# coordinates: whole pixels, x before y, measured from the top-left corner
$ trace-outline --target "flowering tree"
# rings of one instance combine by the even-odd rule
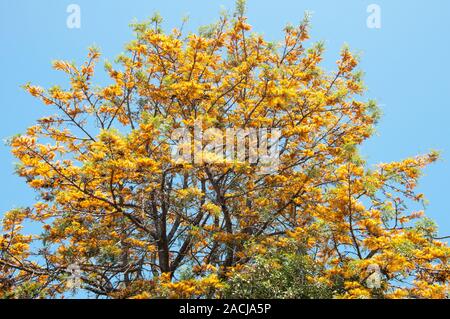
[[[358,146],[371,136],[379,114],[375,103],[363,99],[364,89],[356,57],[347,49],[343,49],[335,72],[327,72],[320,67],[324,50],[321,43],[306,48],[309,27],[307,18],[298,26],[287,26],[284,31],[284,40],[277,44],[267,43],[262,36],[250,33],[241,1],[234,16],[223,15],[217,23],[194,34],[184,35],[181,27],[166,34],[161,28],[161,20],[157,15],[148,23],[134,25],[136,37],[118,59],[117,68],[106,62],[105,68],[111,79],[111,85],[99,88],[93,84],[94,71],[100,55],[97,49],[90,49],[87,62],[78,67],[66,61],[54,61],[54,68],[67,74],[71,84],[66,88],[55,86],[47,90],[28,84],[26,90],[45,104],[53,114],[41,119],[24,134],[11,138],[10,145],[19,162],[17,171],[38,194],[40,200],[32,207],[12,210],[4,214],[2,235],[0,239],[0,297],[56,297],[74,288],[70,270],[76,265],[81,288],[98,296],[128,298],[219,296],[229,278],[246,272],[257,256],[294,244],[302,248],[302,260],[316,269],[304,279],[332,289],[337,297],[399,297],[440,298],[445,296],[449,281],[449,248],[437,239],[435,224],[407,206],[424,199],[414,191],[421,169],[438,158],[434,153],[369,168],[358,154]],[[212,161],[204,139],[197,152],[205,161],[181,161],[174,158],[173,149],[177,144],[174,134],[180,127],[190,132],[200,119],[201,129],[264,128],[270,131],[280,130],[278,166],[275,171],[261,173],[257,164],[241,159]],[[380,285],[375,289],[366,283],[375,264],[380,273]],[[43,228],[41,234],[25,234],[23,226],[30,222]]]

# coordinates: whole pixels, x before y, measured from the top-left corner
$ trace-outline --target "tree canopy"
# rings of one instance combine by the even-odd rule
[[[263,257],[295,244],[302,254],[287,253],[295,262],[275,262],[275,267],[286,264],[293,277],[299,264],[314,270],[298,273],[305,287],[317,290],[329,289],[334,298],[442,298],[446,296],[450,277],[448,264],[450,251],[445,243],[436,239],[436,225],[417,208],[425,199],[415,189],[423,168],[438,159],[436,152],[370,167],[358,153],[359,146],[371,136],[380,114],[375,102],[367,100],[357,57],[347,48],[342,49],[335,71],[326,71],[321,65],[325,48],[322,43],[310,44],[308,16],[297,26],[286,26],[282,42],[271,43],[252,31],[241,5],[234,15],[222,15],[217,23],[186,35],[182,27],[164,33],[161,17],[156,16],[147,22],[134,24],[135,38],[114,64],[104,63],[111,84],[101,87],[94,85],[94,73],[101,55],[96,48],[90,48],[86,63],[79,66],[67,61],[55,61],[52,67],[65,73],[71,83],[65,88],[58,86],[46,89],[30,84],[24,85],[27,91],[46,105],[49,115],[10,140],[12,151],[18,162],[16,170],[36,192],[39,198],[34,206],[5,212],[0,240],[0,296],[7,298],[58,297],[74,288],[68,283],[70,265],[78,264],[81,288],[97,296],[114,298],[195,297],[220,297],[243,277],[252,276],[251,267],[261,267]],[[199,119],[203,129],[262,128],[281,131],[278,166],[275,171],[260,173],[257,164],[238,159],[223,161],[180,161],[173,158],[174,132],[182,127],[190,133]],[[372,265],[379,267],[381,285],[375,290],[367,285]],[[30,234],[23,229],[28,222],[43,230],[37,234]],[[210,158],[205,139],[197,155]]]

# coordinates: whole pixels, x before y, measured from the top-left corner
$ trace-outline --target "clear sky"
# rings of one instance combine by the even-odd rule
[[[327,50],[325,67],[331,69],[342,45],[346,43],[355,51],[362,53],[362,68],[366,73],[367,96],[376,99],[381,105],[384,115],[378,127],[378,134],[364,145],[362,153],[372,163],[395,161],[434,149],[441,151],[443,159],[426,170],[420,184],[420,191],[425,193],[430,202],[426,213],[440,224],[440,235],[450,235],[450,124],[450,93],[450,0],[369,0],[248,0],[248,19],[256,32],[265,34],[271,40],[281,39],[282,29],[288,22],[299,23],[305,10],[312,11],[312,39],[325,41]],[[94,44],[101,48],[104,57],[113,60],[123,49],[123,45],[133,37],[128,25],[134,19],[143,20],[157,11],[164,17],[166,29],[179,26],[183,17],[188,14],[190,18],[189,29],[196,30],[198,26],[215,22],[222,7],[232,9],[234,0],[133,0],[121,1],[99,0],[0,0],[0,82],[0,139],[25,131],[39,117],[52,112],[23,91],[20,86],[28,81],[46,87],[56,84],[65,84],[65,79],[60,72],[52,71],[50,65],[53,59],[64,59],[81,63],[86,55],[87,47]],[[2,143],[0,147],[0,214],[9,209],[33,203],[35,195],[27,187],[24,181],[13,174],[14,160],[6,146]],[[81,28],[69,29],[65,23],[69,14],[65,11],[70,4],[78,4],[81,10]],[[381,29],[372,29],[367,26],[367,6],[377,4],[381,9]]]

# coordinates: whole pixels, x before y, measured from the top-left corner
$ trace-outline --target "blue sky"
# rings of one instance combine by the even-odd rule
[[[440,224],[440,235],[450,235],[450,208],[448,191],[450,178],[450,127],[448,123],[450,108],[448,94],[450,90],[450,41],[448,35],[450,28],[450,1],[446,0],[373,0],[369,1],[361,0],[248,0],[248,18],[256,32],[265,34],[269,40],[280,40],[283,28],[288,22],[297,23],[301,19],[305,10],[312,11],[312,39],[325,41],[327,49],[325,66],[331,68],[343,44],[348,44],[353,50],[362,54],[362,69],[366,72],[365,80],[369,90],[366,96],[376,99],[381,105],[384,115],[378,127],[378,134],[364,145],[362,153],[370,163],[395,161],[434,149],[442,151],[442,160],[428,169],[420,184],[420,191],[425,193],[430,202],[426,213]],[[56,84],[65,84],[63,74],[51,70],[50,64],[53,59],[71,60],[81,63],[86,55],[87,47],[94,44],[100,47],[104,57],[113,60],[123,49],[123,45],[133,37],[128,25],[134,19],[143,20],[158,10],[164,18],[167,29],[180,25],[183,16],[190,15],[189,30],[195,30],[198,26],[214,22],[222,7],[232,9],[234,1],[180,0],[130,0],[126,1],[90,0],[0,0],[0,68],[2,72],[0,90],[0,138],[6,138],[23,131],[39,117],[52,112],[24,92],[19,86],[29,81],[47,87]],[[33,203],[35,195],[27,187],[23,180],[13,174],[13,159],[7,146],[0,144],[0,214],[12,208]],[[382,29],[369,29],[366,24],[368,5],[374,3],[381,7]],[[81,29],[70,29],[66,26],[67,6],[73,3],[81,7]]]

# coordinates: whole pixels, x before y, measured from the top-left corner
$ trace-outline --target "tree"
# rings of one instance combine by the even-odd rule
[[[39,120],[24,133],[11,139],[12,152],[18,160],[17,171],[38,194],[39,199],[34,206],[4,213],[0,260],[0,294],[4,297],[56,297],[73,289],[69,279],[71,264],[79,266],[82,288],[98,296],[117,298],[181,297],[219,297],[229,278],[253,263],[254,257],[284,246],[292,240],[303,247],[305,255],[318,271],[308,279],[330,287],[338,287],[336,298],[373,297],[376,293],[366,284],[369,266],[376,263],[381,273],[381,285],[375,296],[397,297],[442,298],[449,283],[449,248],[436,238],[436,225],[409,207],[424,200],[414,190],[422,169],[439,158],[435,152],[370,169],[358,154],[358,146],[372,135],[379,113],[375,102],[363,100],[364,88],[356,57],[347,48],[343,49],[335,72],[327,72],[319,66],[325,49],[321,43],[307,47],[309,25],[308,17],[298,26],[285,27],[283,41],[278,44],[268,43],[261,35],[251,34],[241,1],[234,16],[224,14],[216,24],[204,28],[197,34],[183,35],[182,28],[166,33],[161,28],[162,19],[157,15],[147,23],[133,24],[136,37],[117,60],[117,66],[106,63],[105,68],[111,79],[111,85],[99,88],[93,84],[94,71],[100,57],[99,50],[90,48],[87,61],[79,67],[67,61],[55,61],[52,67],[67,74],[71,84],[66,88],[55,86],[47,90],[30,84],[25,85],[26,90],[57,113]],[[200,129],[267,129],[270,137],[280,130],[277,170],[261,173],[259,162],[248,163],[249,154],[230,160],[212,160],[209,138],[204,138],[195,155],[204,157],[203,161],[174,159],[173,150],[181,141],[173,136],[180,129],[192,134],[200,120]],[[22,228],[29,221],[41,226],[43,233],[27,235]],[[186,147],[190,151],[196,146],[189,142]],[[244,138],[247,147],[253,143]]]

